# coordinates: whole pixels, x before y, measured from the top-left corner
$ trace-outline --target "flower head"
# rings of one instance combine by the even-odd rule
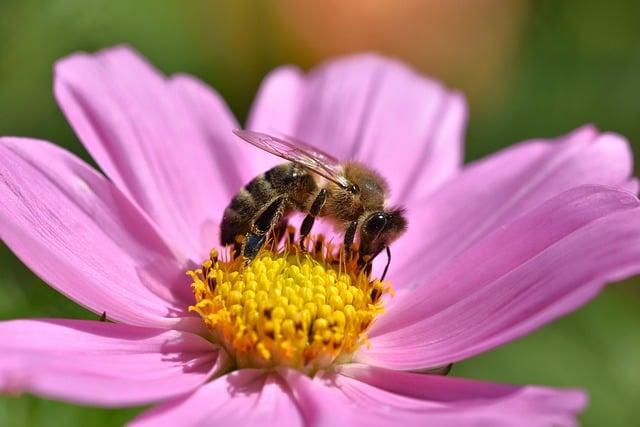
[[[282,251],[263,250],[248,266],[242,255],[223,262],[215,250],[199,269],[187,272],[193,280],[192,287],[197,303],[189,309],[199,314],[217,342],[224,346],[238,368],[267,368],[290,367],[309,374],[332,367],[340,357],[343,361],[366,341],[366,330],[383,310],[382,295],[388,291],[378,279],[373,280],[358,266],[356,258],[347,258],[343,250],[336,254],[320,240],[311,244],[312,251],[303,251],[291,240],[287,240]]]
[[[249,266],[219,248],[219,226],[225,205],[243,185],[279,160],[238,141],[231,131],[239,126],[220,97],[200,82],[183,74],[166,79],[130,48],[117,47],[94,54],[74,54],[56,65],[54,93],[71,126],[105,175],[53,144],[25,138],[0,139],[0,237],[17,256],[49,285],[111,322],[48,319],[0,321],[0,389],[10,393],[25,392],[87,404],[115,406],[161,403],[134,420],[133,424],[206,425],[210,424],[365,425],[405,424],[464,425],[572,425],[586,400],[582,391],[493,384],[421,373],[474,356],[523,335],[590,300],[606,284],[640,272],[640,206],[637,181],[631,177],[631,154],[625,138],[586,126],[555,140],[531,140],[469,165],[461,166],[466,107],[463,98],[395,61],[371,55],[355,55],[324,64],[307,75],[292,67],[278,68],[265,79],[251,110],[248,129],[294,136],[342,159],[356,159],[381,172],[390,182],[392,204],[407,206],[409,231],[392,245],[394,254],[387,280],[380,282],[382,266],[377,259],[371,273],[352,261],[339,247],[320,242],[302,253],[290,242],[263,250]]]

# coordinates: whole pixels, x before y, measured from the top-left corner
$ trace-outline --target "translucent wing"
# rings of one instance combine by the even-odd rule
[[[232,131],[238,136],[249,143],[265,151],[300,165],[337,184],[345,188],[349,187],[350,183],[344,176],[338,160],[334,157],[304,143],[291,138],[280,138],[257,132],[236,129]]]

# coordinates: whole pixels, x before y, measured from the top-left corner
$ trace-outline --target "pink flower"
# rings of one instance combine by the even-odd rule
[[[218,243],[218,227],[224,207],[242,185],[280,160],[240,142],[230,130],[240,127],[220,97],[192,76],[179,75],[166,79],[130,48],[118,47],[93,55],[75,54],[56,64],[54,93],[63,112],[106,177],[73,155],[49,143],[33,139],[6,137],[0,143],[0,232],[3,241],[42,279],[76,302],[114,322],[43,319],[0,322],[0,389],[107,407],[161,403],[132,421],[134,425],[272,424],[297,425],[572,425],[587,399],[582,391],[493,384],[415,372],[463,360],[519,337],[589,301],[606,284],[640,272],[640,206],[637,181],[631,177],[631,154],[625,138],[586,126],[556,140],[530,140],[461,168],[466,108],[463,97],[393,61],[366,54],[335,60],[305,75],[293,67],[278,68],[265,79],[251,111],[248,128],[298,137],[342,158],[356,158],[385,173],[393,190],[392,202],[408,207],[409,232],[394,244],[389,278],[398,292],[367,333],[370,345],[361,347],[350,360],[311,377],[293,369],[243,369],[227,372],[229,356],[210,338],[200,318],[187,310],[195,302],[185,272],[199,264]]]

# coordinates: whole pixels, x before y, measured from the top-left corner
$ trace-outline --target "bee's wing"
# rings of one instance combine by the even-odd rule
[[[344,176],[338,160],[334,157],[304,143],[290,138],[281,138],[257,132],[236,129],[232,132],[247,142],[265,151],[285,159],[299,164],[304,167],[345,188],[351,184]]]

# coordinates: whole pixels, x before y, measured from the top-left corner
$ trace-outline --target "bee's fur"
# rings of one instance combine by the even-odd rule
[[[315,217],[323,217],[332,221],[340,231],[345,232],[345,245],[350,247],[358,229],[361,254],[373,257],[404,231],[406,227],[403,209],[385,209],[385,203],[388,193],[388,187],[384,179],[373,170],[357,162],[349,162],[341,165],[343,175],[352,185],[348,187],[338,185],[293,162],[279,165],[256,177],[235,195],[224,212],[221,227],[221,245],[235,245],[237,253],[243,236],[245,242],[241,253],[250,261],[264,243],[267,234],[284,218],[293,211],[308,213],[301,227],[301,240],[310,232]]]
[[[259,215],[273,200],[282,195],[286,197],[283,215],[293,210],[306,211],[307,202],[310,196],[316,194],[319,190],[315,180],[310,172],[293,163],[287,163],[276,166],[252,180],[234,196],[229,205],[224,212],[221,227],[221,245],[236,244],[238,236],[245,236],[251,229],[252,224]]]
[[[356,186],[356,193],[331,182],[327,183],[328,195],[327,200],[320,216],[327,216],[337,221],[340,229],[344,231],[353,220],[361,215],[366,211],[381,210],[384,206],[385,199],[389,190],[386,181],[377,173],[361,164],[354,162],[344,163],[343,169],[345,177]]]

